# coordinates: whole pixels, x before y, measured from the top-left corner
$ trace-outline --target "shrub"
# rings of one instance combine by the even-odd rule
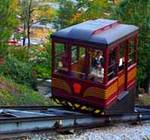
[[[2,58],[6,56],[7,54],[7,47],[8,49],[7,45],[1,44],[0,45],[0,59],[2,56]]]
[[[15,106],[24,105],[49,105],[51,104],[49,100],[45,98],[37,92],[28,87],[23,85],[17,84],[12,80],[9,78],[7,78],[7,79],[2,76],[0,76],[0,106],[2,106],[7,105],[7,106],[11,105]]]
[[[50,71],[49,67],[43,64],[36,64],[35,66],[34,64],[34,69],[36,72],[38,78],[47,79],[51,78],[50,77]]]
[[[32,47],[30,53],[31,51],[30,57],[31,55],[31,60],[35,71],[36,71],[38,79],[39,78],[46,79],[50,78],[51,62],[50,47],[50,45],[45,45],[43,46],[38,46]]]
[[[0,66],[1,71],[0,72],[10,77],[18,83],[24,84],[29,86],[32,87],[36,87],[36,73],[35,75],[32,69],[33,67],[31,63],[27,63],[20,61],[14,57],[9,55],[6,59],[6,61],[4,65],[2,66]]]
[[[29,60],[29,58],[28,51],[29,51],[27,47],[9,47],[8,49],[9,55],[13,57],[22,62],[26,62],[26,64]]]

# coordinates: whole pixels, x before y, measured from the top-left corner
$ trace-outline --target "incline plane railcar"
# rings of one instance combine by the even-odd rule
[[[133,25],[122,24],[116,20],[99,19],[95,20],[90,20],[61,30],[56,32],[51,36],[52,40],[52,94],[54,99],[61,104],[85,111],[91,111],[98,114],[120,113],[127,112],[132,112],[134,108],[134,98],[136,90],[137,57],[138,29],[139,28]]]

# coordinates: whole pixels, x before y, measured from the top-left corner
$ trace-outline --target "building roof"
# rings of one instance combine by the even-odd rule
[[[98,19],[96,20],[91,20],[75,25],[74,25],[58,31],[53,34],[52,37],[67,39],[82,41],[84,42],[84,41],[92,43],[102,44],[105,46],[107,46],[124,37],[128,35],[137,31],[138,29],[139,28],[133,25],[121,24],[119,21],[115,20],[102,19]]]

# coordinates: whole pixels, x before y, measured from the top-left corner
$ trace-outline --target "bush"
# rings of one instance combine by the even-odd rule
[[[8,46],[3,44],[0,44],[0,57],[5,57],[7,54],[7,50]]]
[[[46,45],[42,46],[38,46],[32,47],[30,53],[31,51],[30,57],[31,55],[31,60],[29,61],[32,61],[33,66],[38,78],[47,79],[49,79],[50,78],[51,64],[50,46],[51,45]]]
[[[16,81],[17,83],[24,84],[33,88],[34,89],[36,89],[37,83],[37,78],[48,79],[50,78],[50,74],[51,66],[50,62],[51,62],[50,50],[50,46],[48,45],[44,45],[46,46],[33,46],[30,48],[22,47],[9,47],[8,50],[8,54],[6,58],[5,64],[1,65],[0,66],[0,73],[6,76],[8,76],[12,79]]]
[[[49,67],[44,65],[45,64],[36,64],[34,67],[34,69],[36,72],[38,78],[47,79],[51,78],[50,77],[50,71]]]
[[[13,57],[14,58],[15,58],[20,61],[22,62],[26,62],[26,64],[29,60],[29,56],[28,51],[29,51],[27,47],[9,47],[8,49],[9,55]]]
[[[18,83],[24,84],[34,88],[36,87],[36,75],[33,70],[33,67],[31,63],[27,63],[20,61],[14,57],[9,55],[6,59],[6,61],[4,65],[2,66],[0,66],[1,71],[0,72],[10,77]]]
[[[7,79],[2,76],[0,76],[0,106],[4,106],[5,105],[10,106],[10,105],[14,106],[25,105],[49,105],[51,104],[49,100],[44,98],[44,97],[37,92],[32,90],[32,89],[28,87],[23,85],[17,84],[12,80],[9,78],[7,78]]]

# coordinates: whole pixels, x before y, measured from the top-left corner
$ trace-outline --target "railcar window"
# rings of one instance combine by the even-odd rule
[[[77,76],[79,78],[83,77],[85,74],[85,63],[86,49],[82,47],[78,46],[71,46],[71,70],[74,74],[74,76]]]
[[[71,51],[71,55],[72,63],[76,63],[78,61],[79,57],[79,48],[76,46],[72,46]]]
[[[79,57],[85,57],[85,52],[86,54],[85,49],[85,48],[79,48]]]
[[[103,82],[104,74],[104,60],[103,51],[99,50],[90,49],[88,53],[89,53],[90,61],[90,71],[88,77],[89,79],[94,81],[102,83]]]
[[[132,65],[132,63],[133,65],[135,61],[134,60],[134,54],[135,56],[134,47],[134,41],[132,40],[131,39],[129,43],[128,54],[128,67]]]
[[[56,71],[61,70],[68,70],[68,58],[67,49],[65,45],[66,44],[59,43],[55,43],[55,58],[54,56],[55,60],[55,69]]]
[[[123,70],[125,66],[125,44],[121,44],[120,46],[119,55],[119,71]]]
[[[117,62],[116,64],[117,60],[116,61],[117,50],[115,49],[111,50],[110,51],[109,56],[109,60],[108,73],[108,80],[109,80],[113,79],[116,75],[117,71]]]

